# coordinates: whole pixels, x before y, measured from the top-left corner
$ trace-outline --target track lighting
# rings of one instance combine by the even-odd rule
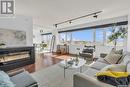
[[[71,24],[72,22],[70,19],[69,23]]]
[[[99,16],[96,14],[92,17],[97,18]]]
[[[42,31],[44,30],[40,30],[40,33],[44,32]]]
[[[57,29],[57,24],[55,24],[54,25]]]
[[[57,28],[58,25],[63,24],[69,22],[71,25],[72,23],[72,21],[76,20],[87,17],[92,16],[95,18],[99,17],[98,16],[97,14],[101,13],[103,11],[99,11],[92,13],[82,16],[81,16],[71,19],[58,23],[57,23],[53,25]]]

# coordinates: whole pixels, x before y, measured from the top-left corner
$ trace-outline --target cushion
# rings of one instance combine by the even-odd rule
[[[94,77],[97,72],[99,72],[99,70],[92,68],[88,68],[84,73],[84,74],[89,76]]]
[[[1,71],[0,72],[0,87],[15,87],[15,84],[12,83],[9,77],[5,72]]]
[[[119,59],[117,63],[120,64],[123,60],[126,55],[123,54],[121,58]]]
[[[103,59],[105,58],[100,58],[96,61],[104,63],[109,64],[108,62]]]
[[[121,54],[123,54],[123,49],[119,50],[117,50],[114,48],[113,48],[110,53]]]
[[[96,61],[97,62],[93,62],[95,63],[91,64],[90,68],[91,67],[95,69],[100,70],[106,66],[110,64],[108,64],[104,63]]]
[[[115,64],[118,63],[118,62],[122,56],[121,54],[116,54],[111,52],[111,53],[107,55],[104,59],[106,61],[111,64]]]
[[[126,64],[129,62],[130,62],[130,55],[126,55],[123,59],[121,63]]]
[[[36,82],[31,76],[28,72],[23,72],[21,73],[11,77],[11,81],[15,83],[16,85],[16,87],[27,87],[36,83]]]
[[[105,67],[102,69],[100,70],[103,71],[111,71],[124,72],[126,71],[126,65],[122,64],[111,64],[113,65],[109,65]]]
[[[130,73],[130,61],[127,65],[127,67],[126,71]]]

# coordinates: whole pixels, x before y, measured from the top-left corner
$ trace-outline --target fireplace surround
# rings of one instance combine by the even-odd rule
[[[0,48],[0,70],[8,71],[13,69],[21,67],[27,65],[35,63],[35,51],[33,46],[30,46],[26,47],[13,47],[7,48],[9,47],[5,48]]]

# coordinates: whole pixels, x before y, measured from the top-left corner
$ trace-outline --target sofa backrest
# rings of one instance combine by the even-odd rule
[[[130,62],[130,52],[124,52],[123,54],[124,56],[121,62],[121,64],[126,64]]]
[[[126,71],[129,72],[130,72],[130,62],[127,63]]]

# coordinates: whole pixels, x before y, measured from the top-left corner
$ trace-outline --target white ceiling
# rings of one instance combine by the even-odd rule
[[[99,11],[103,11],[99,17],[102,18],[109,18],[118,16],[127,15],[130,11],[130,0],[15,0],[16,4],[16,14],[23,15],[32,16],[33,18],[34,24],[37,25],[43,26],[47,28],[52,28],[53,26],[53,24],[67,20],[73,18],[84,15],[94,12]],[[73,22],[73,25],[80,24],[88,22],[86,21],[94,20],[91,16],[90,18],[86,19],[88,18],[81,19]],[[67,27],[71,25],[69,24],[64,25],[61,27]]]

